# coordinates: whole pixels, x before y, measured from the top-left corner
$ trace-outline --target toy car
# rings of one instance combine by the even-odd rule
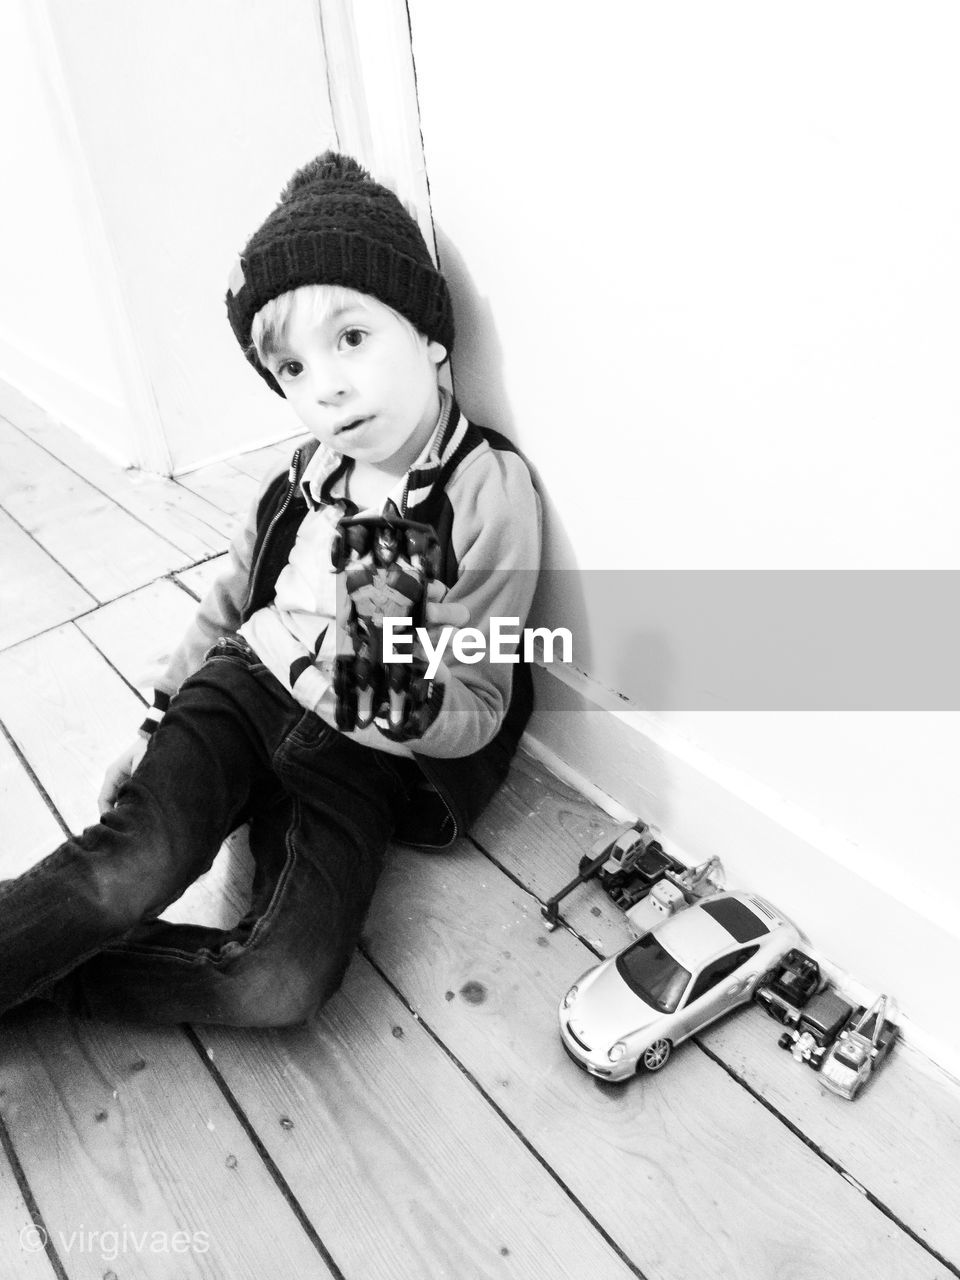
[[[337,654],[334,666],[334,690],[337,699],[336,716],[338,728],[348,732],[374,723],[388,737],[402,742],[422,735],[436,715],[443,687],[426,678],[427,663],[421,651],[412,653],[410,661],[383,663],[383,617],[410,618],[413,636],[425,624],[428,583],[436,577],[439,543],[433,527],[404,519],[394,503],[388,503],[382,515],[341,518],[330,552],[334,570],[343,574],[350,603],[347,630],[353,652]]]
[[[784,956],[778,968],[770,974],[757,992],[756,1000],[769,1015],[784,1024],[796,1026],[800,1019],[800,1013],[811,997],[822,989],[825,984],[818,963],[798,949],[793,949]]]
[[[841,1029],[851,1016],[852,1006],[831,989],[826,989],[810,999],[802,1011],[795,1028],[784,1032],[778,1040],[779,1048],[790,1050],[797,1062],[804,1062],[814,1070],[819,1070],[825,1054]]]
[[[797,927],[767,902],[751,893],[714,893],[687,907],[580,977],[562,999],[559,1009],[560,1038],[571,1057],[589,1073],[610,1081],[622,1081],[641,1069],[650,1072],[661,1070],[678,1044],[727,1012],[749,1001],[767,972],[804,939]]]
[[[852,1100],[884,1061],[899,1033],[899,1028],[886,1018],[887,998],[882,995],[869,1010],[861,1006],[824,1055],[820,1070],[820,1078],[826,1089]]]

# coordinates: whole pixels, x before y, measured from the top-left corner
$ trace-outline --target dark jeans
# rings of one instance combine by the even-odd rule
[[[37,994],[74,1013],[164,1023],[184,1021],[241,1025],[282,1025],[304,1021],[339,985],[356,943],[398,814],[419,772],[413,762],[359,746],[302,709],[241,642],[222,641],[175,698],[132,779],[121,790],[114,810],[0,891],[0,1012]],[[157,921],[156,917],[210,866],[225,837],[247,819],[255,868],[251,908],[233,930]]]

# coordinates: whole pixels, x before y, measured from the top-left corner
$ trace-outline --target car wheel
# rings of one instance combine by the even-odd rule
[[[672,1048],[671,1042],[665,1038],[654,1041],[640,1056],[638,1066],[643,1068],[647,1073],[653,1073],[661,1070],[667,1063],[671,1054]]]

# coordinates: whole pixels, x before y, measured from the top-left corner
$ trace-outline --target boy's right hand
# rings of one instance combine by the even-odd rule
[[[98,799],[99,810],[101,814],[113,808],[117,794],[120,788],[132,775],[145,753],[149,740],[139,735],[108,767]]]

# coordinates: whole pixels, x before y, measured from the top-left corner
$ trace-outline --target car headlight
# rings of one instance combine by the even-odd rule
[[[575,983],[566,993],[563,999],[563,1007],[568,1008],[573,1004],[578,994],[578,987]]]
[[[624,1041],[621,1040],[614,1043],[608,1051],[608,1059],[612,1062],[616,1062],[623,1058],[627,1051],[627,1047]]]

